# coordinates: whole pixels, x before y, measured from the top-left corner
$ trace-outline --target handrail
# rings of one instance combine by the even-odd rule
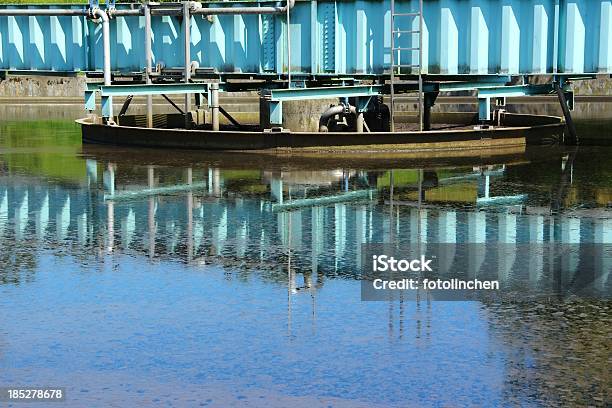
[[[252,7],[202,7],[202,4],[198,2],[191,2],[191,7],[190,14],[205,15],[239,15],[244,14],[248,15],[253,14],[257,15],[268,14],[284,14],[293,8],[295,4],[295,0],[287,0],[285,6],[277,7],[270,6]],[[152,15],[172,15],[179,16],[183,15],[183,10],[179,7],[180,3],[165,3],[155,7],[145,4],[137,9],[116,9],[108,10],[109,17],[122,16],[144,15],[144,7],[149,7]]]

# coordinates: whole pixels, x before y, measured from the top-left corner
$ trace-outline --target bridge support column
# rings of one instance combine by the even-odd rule
[[[184,82],[189,84],[191,76],[191,68],[190,47],[191,43],[190,38],[190,20],[191,22],[190,8],[191,2],[186,0],[183,4],[183,25],[184,47]],[[185,117],[185,127],[186,129],[190,128],[191,94],[187,93],[185,95],[184,111]]]
[[[219,131],[219,83],[211,83],[209,88],[210,92],[209,101],[209,106],[211,110],[212,122],[212,131]]]

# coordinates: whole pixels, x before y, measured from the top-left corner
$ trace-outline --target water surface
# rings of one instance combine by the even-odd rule
[[[513,291],[493,301],[433,301],[424,296],[417,301],[364,302],[360,298],[361,244],[382,242],[409,245],[417,243],[544,244],[610,244],[612,239],[610,147],[542,148],[502,155],[435,159],[391,157],[304,157],[131,149],[81,145],[79,129],[69,121],[2,122],[0,130],[0,385],[66,386],[68,406],[245,406],[554,406],[575,404],[603,406],[610,403],[610,263],[600,265],[594,279],[585,279],[579,255],[569,261],[574,266],[560,287],[547,285],[548,274],[536,267],[527,272],[508,266],[497,276],[503,284],[525,283],[519,288],[545,287],[545,295],[533,299]],[[346,193],[359,197],[345,202]]]

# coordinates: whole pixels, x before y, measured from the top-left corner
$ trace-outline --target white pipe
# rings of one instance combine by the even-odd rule
[[[91,16],[99,18],[102,22],[103,48],[103,65],[104,85],[109,87],[112,83],[111,74],[110,36],[110,31],[109,18],[107,14],[103,9],[96,8],[91,11]],[[109,107],[108,112],[108,119],[109,123],[113,123],[113,104],[112,97],[109,95],[108,100]]]
[[[190,49],[191,45],[190,36],[191,19],[190,10],[190,4],[186,2],[183,5],[183,21],[184,55],[184,82],[189,84],[191,75],[191,62]],[[184,96],[185,128],[189,128],[190,123],[189,118],[189,113],[191,109],[191,94],[187,92]]]
[[[293,8],[296,0],[287,0],[286,5],[281,7],[216,7],[206,8],[202,7],[201,3],[195,3],[191,14],[217,15],[220,14],[282,14]]]
[[[103,43],[103,63],[104,85],[111,85],[110,35],[109,18],[107,14],[104,10],[97,8],[92,10],[86,9],[31,9],[0,9],[0,15],[19,16],[89,16],[98,18],[102,21]],[[112,99],[110,99],[111,109],[111,119],[112,117]]]
[[[107,10],[107,14],[111,17],[120,16],[137,16],[144,15],[144,10],[141,8],[137,9],[111,9]]]
[[[144,8],[145,30],[145,57],[146,67],[145,78],[147,84],[151,84],[152,62],[152,55],[151,22],[151,17],[150,8],[146,4]],[[153,127],[152,106],[152,95],[148,93],[147,98],[147,127],[151,128]]]
[[[89,9],[27,9],[0,9],[0,15],[15,16],[85,16],[89,15]]]
[[[211,94],[209,104],[211,110],[212,118],[212,131],[219,131],[220,127],[219,126],[219,84],[213,81],[210,85]]]
[[[295,0],[287,0],[286,5],[281,7],[212,7],[208,8],[202,7],[200,3],[194,2],[191,14],[215,15],[228,14],[283,14],[294,7]],[[0,15],[27,16],[85,16],[90,14],[89,9],[31,9],[0,9]],[[138,9],[117,9],[109,10],[105,13],[107,17],[122,16],[135,16],[144,15],[144,10],[140,8]],[[182,15],[182,10],[179,8],[172,8],[170,4],[164,4],[161,8],[151,7],[151,14],[156,15]]]
[[[102,22],[103,48],[103,63],[104,83],[106,86],[111,85],[111,76],[110,43],[110,35],[109,18],[107,14],[103,9],[96,8],[91,11],[91,15],[94,17],[98,17]]]
[[[290,7],[288,2],[286,8],[285,6],[286,15],[287,37],[287,66],[288,82],[287,87],[291,89],[291,43],[290,20]]]

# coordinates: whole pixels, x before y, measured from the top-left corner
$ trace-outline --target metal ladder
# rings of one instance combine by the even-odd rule
[[[423,92],[422,69],[422,52],[423,12],[423,0],[419,0],[419,10],[405,13],[396,13],[395,8],[395,0],[391,0],[391,37],[390,92],[390,109],[391,131],[395,131],[394,115],[395,111],[395,86],[397,82],[396,76],[400,77],[402,68],[418,68],[418,103],[419,125],[419,130],[423,131]],[[402,34],[412,35],[417,34],[419,39],[418,43],[418,47],[396,47],[396,36],[401,37]],[[412,23],[414,18],[419,18],[418,30],[404,30],[396,28],[395,17],[401,17],[408,18]],[[402,64],[399,57],[401,51],[418,51],[418,64],[414,64],[414,60],[409,64]],[[396,52],[398,53],[396,61]]]

